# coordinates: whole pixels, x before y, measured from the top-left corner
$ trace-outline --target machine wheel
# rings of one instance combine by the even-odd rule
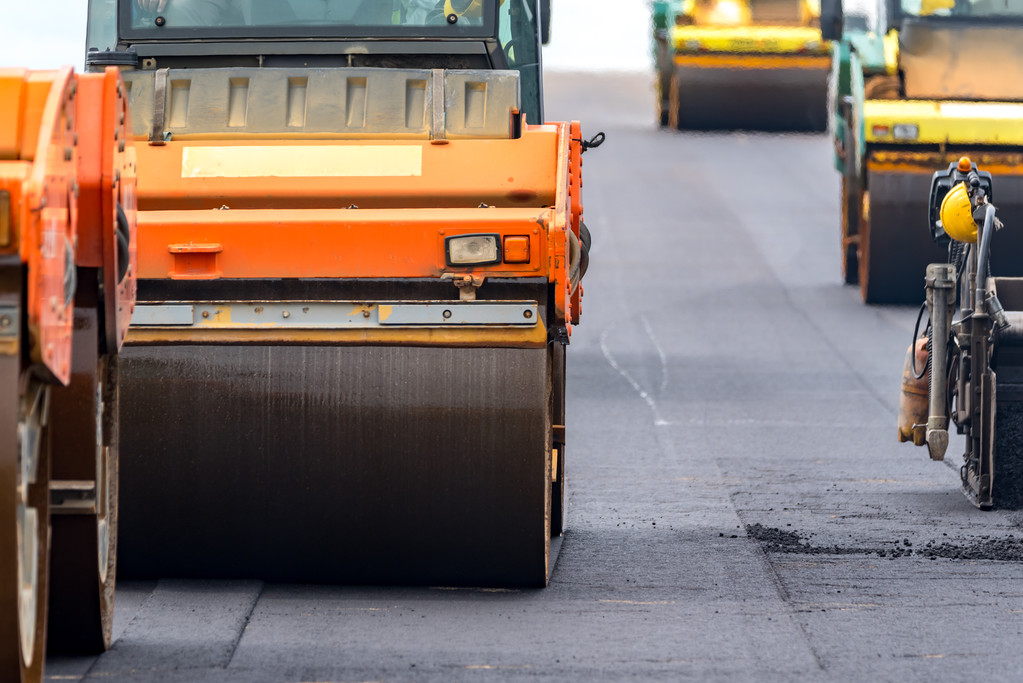
[[[826,106],[809,106],[807,112],[808,122],[808,130],[812,132],[824,132],[828,130],[828,111]]]
[[[52,412],[54,423],[63,427],[53,435],[52,530],[49,636],[51,650],[65,654],[98,654],[109,648],[113,614],[117,535],[117,462],[118,368],[116,356],[101,354],[98,345],[100,337],[100,313],[94,293],[80,285],[76,301],[71,385],[53,390]]]
[[[0,434],[6,435],[0,446],[0,681],[16,683],[38,683],[42,681],[45,652],[47,583],[49,551],[49,447],[47,430],[49,399],[49,388],[23,369],[20,344],[22,315],[22,270],[18,268],[0,273],[0,303],[10,311],[0,319],[0,335],[4,344],[0,358],[0,418],[3,422]]]
[[[856,184],[843,174],[841,184],[842,213],[841,220],[841,248],[842,252],[841,263],[843,280],[845,284],[856,285],[859,281],[859,265],[858,260],[860,212],[863,202],[863,196]]]
[[[994,436],[992,498],[993,506],[997,509],[1018,510],[1023,509],[1023,402],[1002,400],[998,401],[996,392],[994,428]]]
[[[565,407],[566,385],[566,347],[556,343],[552,348],[552,381],[551,406],[553,438],[552,442],[552,455],[555,459],[551,477],[551,507],[550,536],[555,537],[563,533],[565,526],[565,449],[566,439],[565,435],[566,413]]]
[[[658,115],[659,126],[663,128],[669,124],[670,94],[672,68],[671,67],[672,55],[666,39],[658,39],[656,45],[655,94],[656,98],[656,111]]]
[[[547,348],[462,348],[390,346],[338,347],[193,345],[189,346],[127,346],[119,356],[121,401],[118,573],[120,577],[257,578],[278,581],[465,586],[544,586],[551,566],[553,353]]]
[[[858,252],[859,282],[864,302],[886,304],[919,304],[924,298],[924,276],[927,264],[943,262],[947,257],[947,252],[932,241],[923,221],[926,203],[922,205],[917,198],[927,197],[930,185],[930,174],[880,170],[874,170],[868,165],[859,225],[859,247]]]
[[[658,69],[655,79],[655,111],[657,112],[659,127],[663,128],[669,125],[671,103],[670,100],[671,76],[665,77],[662,72]]]
[[[17,683],[37,683],[42,681],[45,652],[47,579],[49,550],[48,500],[49,467],[46,434],[48,387],[20,371],[20,357],[16,355],[3,357],[0,363],[5,392],[0,402],[7,438],[0,457],[4,464],[0,469],[0,530],[0,575],[3,591],[0,595],[0,679]]]
[[[681,108],[682,104],[681,95],[681,74],[677,68],[672,74],[670,81],[667,117],[667,126],[673,129],[679,130],[683,130],[681,123]]]
[[[860,286],[862,300],[866,303],[884,303],[892,296],[891,285],[886,276],[897,265],[889,261],[891,253],[882,251],[880,241],[873,245],[871,241],[870,208],[869,192],[864,192],[863,209],[860,215],[857,256],[858,274],[857,278]]]

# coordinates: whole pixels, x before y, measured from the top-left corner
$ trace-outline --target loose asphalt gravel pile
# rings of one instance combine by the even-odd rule
[[[1001,538],[986,536],[956,539],[937,543],[932,540],[917,548],[909,539],[895,539],[886,547],[815,546],[797,533],[755,523],[746,526],[747,536],[759,542],[763,550],[768,553],[795,553],[817,555],[875,554],[880,557],[895,558],[910,556],[924,557],[929,559],[986,560],[1013,562],[1023,562],[1023,538],[1011,534]]]

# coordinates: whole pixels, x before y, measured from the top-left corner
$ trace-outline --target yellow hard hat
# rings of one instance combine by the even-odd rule
[[[972,206],[965,182],[960,182],[947,193],[942,202],[940,209],[940,217],[943,229],[952,239],[960,242],[975,243],[977,239],[977,226],[972,214]]]
[[[471,18],[479,18],[482,14],[483,0],[445,0],[444,6],[445,16],[449,16],[454,15],[460,18],[464,17]]]

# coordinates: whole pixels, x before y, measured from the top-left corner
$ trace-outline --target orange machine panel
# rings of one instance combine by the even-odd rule
[[[530,127],[521,138],[508,140],[458,140],[435,144],[426,141],[360,140],[241,140],[172,142],[156,147],[136,140],[139,169],[139,207],[142,211],[192,209],[303,208],[419,208],[442,207],[471,208],[483,204],[506,207],[538,207],[554,205],[555,199],[559,129],[554,126]]]
[[[22,118],[25,112],[23,102],[25,95],[25,69],[0,69],[0,102],[5,103],[0,109],[0,160],[17,160],[21,158],[22,140]]]
[[[5,132],[0,140],[3,156],[0,182],[8,195],[7,216],[0,219],[6,223],[7,238],[0,235],[0,251],[17,249],[20,261],[28,266],[26,300],[31,361],[42,365],[60,382],[69,380],[74,271],[73,248],[75,241],[75,127],[74,112],[75,82],[70,68],[57,71],[0,70],[0,92],[5,98],[5,123],[21,130],[17,133]]]
[[[545,209],[476,209],[356,209],[153,211],[139,213],[139,277],[146,279],[280,278],[332,278],[439,277],[446,273],[536,277],[548,274],[546,224],[552,211]],[[445,239],[457,234],[492,233],[530,237],[528,262],[471,267],[447,266],[445,256]]]
[[[136,206],[134,145],[128,144],[126,137],[131,128],[124,86],[117,68],[108,68],[104,74],[79,74],[77,112],[79,129],[91,133],[80,136],[77,159],[79,190],[79,237],[75,262],[80,266],[103,269],[105,299],[104,304],[107,349],[119,349],[129,326],[136,290]]]

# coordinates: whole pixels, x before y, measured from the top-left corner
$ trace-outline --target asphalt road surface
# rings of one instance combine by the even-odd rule
[[[1023,524],[1017,514],[976,511],[958,491],[958,444],[952,444],[948,464],[930,462],[924,450],[896,442],[896,410],[903,357],[911,336],[916,309],[863,306],[856,290],[839,283],[838,177],[831,167],[829,141],[821,135],[687,134],[656,130],[650,77],[549,74],[548,118],[581,118],[586,133],[607,131],[607,143],[585,156],[585,207],[594,240],[582,319],[569,348],[568,461],[569,527],[550,587],[544,590],[463,590],[279,585],[254,582],[189,582],[123,583],[119,587],[113,648],[100,658],[50,660],[50,680],[120,682],[403,681],[554,680],[845,681],[1020,680],[1023,676]]]

